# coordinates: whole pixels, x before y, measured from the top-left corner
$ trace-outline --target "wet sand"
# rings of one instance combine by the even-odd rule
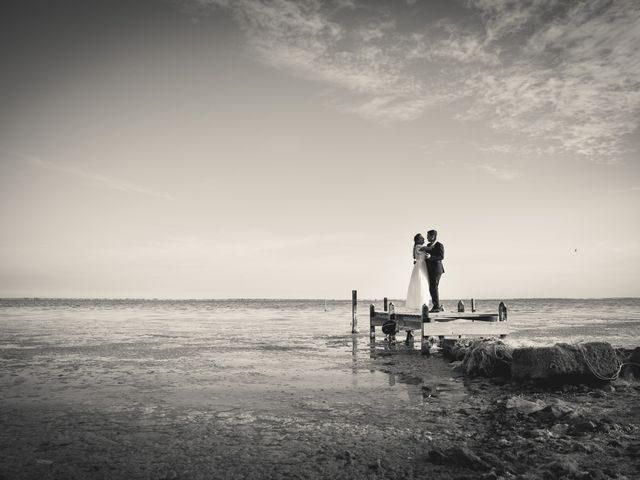
[[[469,379],[455,372],[441,355],[426,357],[401,345],[391,351],[381,338],[372,351],[365,335],[316,335],[311,348],[307,339],[253,343],[248,353],[241,337],[228,345],[203,338],[193,341],[175,332],[165,338],[158,333],[121,342],[46,342],[34,335],[17,337],[0,349],[0,425],[0,479],[62,478],[218,479],[249,478],[582,478],[587,479],[640,478],[640,385],[622,381],[600,387],[576,386],[550,390],[511,384],[499,379]],[[525,411],[528,404],[521,399],[559,408],[560,414]]]

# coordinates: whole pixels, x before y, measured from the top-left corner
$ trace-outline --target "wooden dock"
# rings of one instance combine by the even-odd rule
[[[370,304],[370,340],[375,341],[376,327],[382,327],[383,333],[389,335],[390,341],[395,342],[395,335],[401,331],[407,331],[407,342],[413,336],[412,331],[420,331],[421,352],[428,353],[432,338],[436,337],[440,340],[449,337],[475,336],[504,338],[509,332],[507,325],[507,309],[504,303],[500,302],[497,312],[493,313],[464,312],[464,307],[460,308],[458,312],[446,312],[430,313],[427,305],[423,305],[421,314],[396,311],[392,302],[388,305],[385,298],[384,311],[376,311],[375,306]]]

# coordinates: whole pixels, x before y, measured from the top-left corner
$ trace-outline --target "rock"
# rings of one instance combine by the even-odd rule
[[[594,422],[590,420],[586,419],[581,419],[571,423],[570,426],[570,433],[576,435],[590,433],[594,432],[598,429],[598,425]]]
[[[480,480],[497,480],[500,478],[495,471],[491,470],[493,471],[487,472],[489,473],[483,474],[480,478],[479,476]]]
[[[536,419],[548,423],[554,423],[561,419],[569,417],[577,413],[574,407],[561,400],[557,399],[551,404],[546,406],[542,409],[533,413]]]
[[[444,339],[442,346],[442,352],[445,357],[446,358],[453,361],[462,361],[464,358],[469,348],[470,340],[466,339]]]
[[[547,406],[541,400],[533,401],[526,400],[520,397],[512,397],[507,400],[506,404],[506,408],[510,410],[512,409],[520,413],[525,414],[531,414],[538,411],[542,410]]]
[[[513,348],[506,345],[500,341],[485,339],[480,340],[473,340],[469,346],[463,360],[463,366],[467,375],[475,375],[487,377],[493,377],[497,376],[502,377],[511,375],[511,364]]]
[[[507,470],[506,469],[503,462],[498,456],[493,454],[489,452],[484,452],[479,455],[482,460],[483,460],[492,467],[496,470],[501,471]]]
[[[502,446],[503,447],[509,447],[514,443],[504,438],[500,438],[498,441],[498,445]]]
[[[628,358],[624,360],[625,365],[624,366],[621,373],[623,378],[630,380],[635,378],[636,379],[640,379],[640,347],[636,347],[631,353]]]
[[[577,383],[583,381],[600,381],[611,378],[618,371],[618,363],[615,352],[609,343],[603,342],[592,342],[577,345],[559,344],[549,347],[529,347],[515,349],[512,354],[512,362],[511,369],[512,377],[519,380],[550,381],[559,381],[569,383]]]
[[[485,461],[468,448],[462,447],[453,447],[443,452],[436,449],[428,451],[429,460],[433,463],[443,465],[460,466],[475,470],[490,470],[491,466]]]
[[[337,456],[337,458],[341,458],[345,461],[347,465],[351,465],[355,459],[355,457],[352,452],[348,451],[350,450],[345,450],[342,454]]]
[[[429,460],[433,463],[441,465],[446,464],[447,460],[447,458],[443,452],[437,449],[433,449],[428,452],[428,454]]]
[[[580,471],[577,463],[571,460],[567,459],[559,459],[549,465],[549,470],[554,473],[558,477],[565,476],[576,476]]]
[[[462,360],[457,361],[451,362],[450,367],[456,372],[460,373],[464,373],[464,369]]]

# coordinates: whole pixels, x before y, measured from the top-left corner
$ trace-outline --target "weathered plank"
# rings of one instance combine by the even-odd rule
[[[432,322],[449,322],[459,320],[478,322],[498,322],[499,318],[498,313],[473,313],[461,312],[459,313],[430,313],[429,316]],[[395,315],[396,321],[416,322],[419,326],[422,317],[418,314],[397,312],[396,310]],[[385,321],[389,320],[389,312],[381,312],[375,311],[372,321],[375,326],[381,326]]]
[[[471,322],[463,320],[448,322],[430,322],[423,325],[423,331],[425,336],[449,336],[472,335],[492,336],[503,335],[507,335],[511,331],[506,322]]]

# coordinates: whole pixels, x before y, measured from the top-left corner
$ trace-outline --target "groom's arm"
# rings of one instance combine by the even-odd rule
[[[436,243],[432,248],[430,252],[430,258],[428,258],[432,261],[442,261],[444,258],[444,248],[443,244],[440,243]]]

